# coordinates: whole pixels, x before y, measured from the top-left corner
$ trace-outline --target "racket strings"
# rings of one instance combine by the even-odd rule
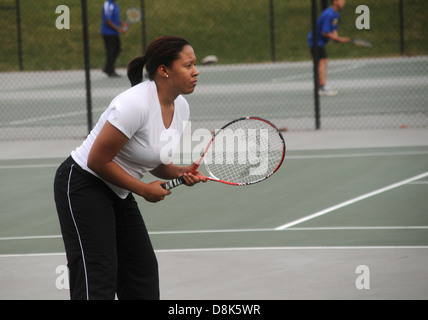
[[[250,183],[258,181],[269,176],[275,171],[282,161],[285,151],[285,146],[282,138],[277,129],[270,124],[259,119],[246,118],[232,123],[216,133],[216,136],[206,154],[204,160],[205,166],[212,177],[225,181],[235,183]]]
[[[126,12],[127,17],[127,21],[131,23],[136,23],[140,21],[141,19],[141,10],[137,8],[131,7],[133,8],[129,8]]]

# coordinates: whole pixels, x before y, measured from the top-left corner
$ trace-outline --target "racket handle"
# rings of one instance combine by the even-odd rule
[[[163,188],[167,190],[169,190],[178,186],[184,183],[184,179],[183,177],[179,177],[179,178],[174,179],[167,182],[163,184],[162,185]]]

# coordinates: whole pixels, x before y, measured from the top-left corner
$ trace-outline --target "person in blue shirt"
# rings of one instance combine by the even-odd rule
[[[120,12],[119,7],[116,0],[108,0],[104,2],[102,12],[102,17],[101,32],[104,42],[105,49],[106,55],[106,61],[103,70],[109,77],[116,77],[120,76],[115,72],[115,63],[118,56],[121,50],[120,34],[127,32],[127,25],[120,20]]]
[[[319,95],[336,95],[338,91],[329,90],[326,85],[327,61],[328,63],[327,53],[325,47],[331,39],[332,40],[341,43],[348,43],[351,39],[347,37],[340,37],[337,30],[340,15],[339,13],[345,4],[345,0],[332,0],[331,6],[323,11],[317,22],[317,34],[318,36],[316,48],[313,48],[313,35],[311,30],[307,38],[309,46],[310,46],[312,55],[314,54],[314,50],[317,50],[318,56],[319,87]]]

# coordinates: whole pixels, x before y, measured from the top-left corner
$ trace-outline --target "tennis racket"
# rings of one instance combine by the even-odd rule
[[[141,11],[140,9],[135,7],[130,7],[132,8],[127,9],[126,14],[127,20],[125,21],[129,24],[134,24],[140,22],[142,17]]]
[[[197,162],[197,167],[193,169],[192,174],[203,163],[208,175],[204,177],[208,180],[215,181],[230,185],[243,186],[260,182],[270,177],[278,170],[282,163],[286,152],[286,145],[283,137],[279,129],[270,122],[258,117],[243,117],[230,122],[214,133],[202,156]],[[168,182],[162,185],[164,189],[169,190],[184,183],[183,176]]]
[[[357,38],[352,38],[350,41],[350,43],[355,45],[355,46],[368,48],[372,47],[372,44],[370,42],[363,39]]]
[[[142,16],[141,14],[141,10],[137,8],[134,7],[130,7],[132,8],[127,9],[126,14],[126,22],[125,22],[123,27],[126,32],[132,24],[135,24],[141,21]]]

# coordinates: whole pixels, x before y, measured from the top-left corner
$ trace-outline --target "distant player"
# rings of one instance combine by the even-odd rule
[[[120,34],[127,32],[127,27],[125,23],[120,20],[120,12],[119,7],[116,0],[108,0],[104,2],[102,12],[102,17],[101,32],[105,46],[106,58],[105,67],[104,65],[103,72],[105,73],[110,77],[116,77],[120,76],[115,72],[115,63],[119,54],[121,50]]]
[[[328,96],[335,95],[339,92],[328,89],[326,85],[327,61],[327,54],[325,46],[326,46],[330,39],[340,43],[346,43],[350,42],[350,38],[344,37],[340,37],[337,31],[339,20],[339,11],[345,6],[345,0],[332,0],[330,7],[323,11],[317,22],[317,30],[318,36],[317,43],[317,47],[313,49],[313,35],[311,30],[307,38],[309,46],[310,46],[312,55],[314,54],[314,50],[317,50],[318,56],[319,89],[318,95]]]

